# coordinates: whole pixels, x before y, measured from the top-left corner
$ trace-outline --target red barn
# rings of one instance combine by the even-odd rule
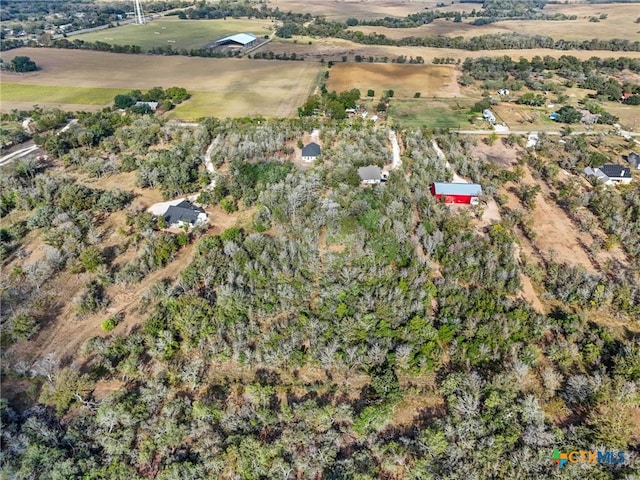
[[[444,183],[436,182],[431,185],[430,190],[432,194],[439,200],[441,200],[445,203],[467,204],[476,205],[479,201],[478,197],[483,194],[481,186],[477,184],[457,183]]]

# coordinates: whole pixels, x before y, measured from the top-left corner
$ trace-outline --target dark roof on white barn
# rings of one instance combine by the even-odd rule
[[[608,164],[597,168],[609,178],[631,178],[631,173],[630,168],[619,165]]]
[[[302,148],[302,156],[305,157],[315,157],[319,156],[321,152],[321,148],[320,147],[317,143],[313,142],[312,142]]]
[[[171,225],[183,222],[194,224],[197,220],[200,213],[204,213],[203,209],[186,200],[174,206],[170,206],[164,215],[165,220]]]

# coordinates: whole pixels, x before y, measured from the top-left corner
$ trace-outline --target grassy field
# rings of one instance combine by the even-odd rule
[[[589,40],[593,38],[606,39],[621,38],[632,39],[637,38],[640,31],[640,25],[634,22],[640,13],[636,4],[613,4],[609,5],[549,5],[543,10],[548,13],[561,13],[578,16],[577,20],[555,21],[533,20],[508,20],[480,26],[471,25],[472,18],[459,23],[441,19],[420,27],[403,29],[367,26],[352,27],[354,31],[361,31],[366,34],[373,33],[383,34],[392,39],[414,36],[418,37],[443,35],[455,37],[460,36],[467,38],[488,34],[506,33],[539,34],[547,35],[555,39],[582,40]],[[607,18],[598,22],[591,22],[590,17],[606,14]]]
[[[176,49],[185,49],[200,48],[222,37],[236,33],[249,32],[259,36],[274,32],[272,20],[253,19],[201,20],[181,20],[176,17],[162,17],[144,25],[129,24],[118,27],[80,35],[72,38],[92,42],[99,41],[111,44],[132,45],[137,45],[147,50],[153,47],[165,46],[169,45]]]
[[[106,98],[110,100],[118,91],[136,89],[146,90],[155,86],[163,87],[180,86],[192,92],[193,97],[171,113],[174,117],[189,120],[203,116],[229,116],[262,115],[269,117],[285,117],[294,115],[315,86],[320,67],[316,62],[261,61],[244,59],[213,59],[176,56],[164,57],[70,50],[21,48],[11,51],[11,55],[29,55],[42,69],[28,74],[2,73],[3,96],[2,111],[13,108],[26,108],[34,103],[43,105],[52,100],[73,104],[73,109],[89,107]],[[6,103],[5,84],[11,84],[11,103]],[[37,89],[44,89],[41,98],[33,98]],[[45,92],[51,92],[60,96],[50,97]],[[78,89],[78,93],[71,93],[72,88]],[[96,99],[91,98],[92,92],[96,92]],[[80,99],[84,103],[77,106]]]
[[[429,97],[449,98],[460,95],[460,90],[457,80],[457,72],[454,67],[448,66],[366,63],[340,63],[334,65],[329,71],[329,78],[327,86],[328,90],[342,91],[354,88],[360,89],[363,95],[370,89],[374,89],[377,96],[381,96],[383,90],[394,90],[396,98],[412,98],[416,92],[420,92],[422,96]]]
[[[410,127],[443,128],[455,128],[470,129],[468,109],[472,102],[465,100],[450,100],[442,99],[436,100],[419,98],[421,99],[392,100],[389,113],[389,117],[403,126]]]
[[[36,104],[43,101],[54,104],[73,104],[96,105],[105,105],[111,103],[116,95],[127,91],[121,88],[99,88],[67,86],[34,85],[14,83],[7,83],[3,82],[1,93],[3,102],[28,102]]]
[[[403,17],[409,14],[419,12],[427,7],[431,8],[435,7],[439,0],[369,0],[365,1],[359,0],[270,0],[268,5],[273,8],[277,7],[282,11],[290,11],[322,16],[332,20],[344,20],[350,17],[361,19],[371,19],[382,18],[386,16],[397,17]]]

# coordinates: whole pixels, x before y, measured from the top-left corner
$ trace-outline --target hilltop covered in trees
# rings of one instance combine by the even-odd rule
[[[625,478],[633,473],[629,464],[558,468],[548,460],[554,448],[632,450],[638,441],[637,409],[640,374],[638,259],[638,183],[618,192],[557,176],[560,167],[574,173],[593,158],[595,147],[581,136],[561,144],[545,136],[517,168],[507,168],[473,159],[474,140],[417,129],[403,130],[403,167],[392,172],[386,185],[362,188],[355,172],[360,165],[390,165],[388,131],[361,120],[209,120],[194,130],[172,126],[155,117],[102,112],[81,116],[77,126],[61,134],[64,150],[49,149],[54,133],[41,135],[58,171],[46,164],[19,161],[2,176],[4,201],[2,240],[12,272],[3,291],[3,381],[31,385],[23,406],[2,400],[2,469],[7,476],[46,478],[480,478]],[[535,238],[526,221],[540,191],[522,181],[525,167],[544,180],[567,212],[618,239],[631,260],[596,272],[547,256],[526,263],[516,252],[521,230]],[[199,197],[206,205],[231,205],[249,215],[247,222],[218,232],[167,233],[155,218],[132,204],[132,190],[104,190],[86,185],[87,179],[134,173],[138,187],[161,190],[168,198],[199,191],[210,180],[201,163],[207,144],[217,170],[215,187]],[[452,210],[429,195],[429,184],[453,178],[433,147],[435,140],[459,175],[482,184],[488,200],[498,199],[502,219],[483,222],[483,206]],[[96,318],[110,334],[91,334],[73,358],[25,356],[20,347],[49,331],[46,322],[76,322],[79,327]],[[190,259],[171,277],[159,277],[119,316],[107,316],[107,306],[117,301],[118,284],[131,289],[187,249]],[[47,309],[57,297],[51,286],[78,274],[85,284],[75,301],[76,318],[50,318]],[[306,170],[293,166],[293,145],[313,128],[321,128],[322,158]],[[15,254],[33,236],[45,239],[46,257],[28,263]],[[531,278],[548,309],[539,311],[521,297],[523,274]],[[507,207],[503,195],[513,189],[522,200],[522,208]],[[109,248],[100,240],[114,234],[121,240]],[[125,218],[117,233],[109,218]]]

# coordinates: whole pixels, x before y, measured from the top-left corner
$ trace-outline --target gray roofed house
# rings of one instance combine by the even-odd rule
[[[638,154],[634,152],[632,152],[627,156],[627,160],[631,167],[635,169],[640,169],[640,154]]]
[[[619,165],[607,164],[600,167],[593,168],[589,167],[585,168],[584,171],[586,175],[595,177],[606,184],[630,183],[632,179],[630,168]]]
[[[379,167],[372,165],[364,167],[360,167],[358,170],[358,174],[364,184],[374,184],[383,182],[387,182],[386,181],[388,177],[388,172],[384,172]]]
[[[302,148],[302,160],[306,162],[310,162],[314,160],[321,154],[321,150],[320,146],[316,143],[312,142]]]
[[[157,109],[159,104],[158,102],[150,101],[137,101],[134,106],[137,107],[146,105],[147,106],[153,111],[155,112]]]
[[[484,110],[483,111],[483,117],[488,121],[491,123],[495,123],[496,119],[493,113],[490,109],[486,109]]]
[[[203,209],[186,200],[168,208],[164,215],[164,218],[171,227],[180,227],[186,224],[191,226],[200,224],[206,222],[207,218],[207,215]]]

